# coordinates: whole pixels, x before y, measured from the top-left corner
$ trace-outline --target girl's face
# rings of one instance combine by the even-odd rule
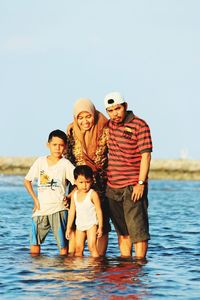
[[[92,184],[92,179],[90,178],[86,178],[82,175],[79,175],[77,179],[76,178],[75,183],[76,185],[78,190],[82,192],[87,193],[89,191]]]
[[[90,129],[91,129],[91,128],[94,124],[94,116],[88,112],[81,112],[77,117],[77,121],[79,126],[81,130],[86,131]]]

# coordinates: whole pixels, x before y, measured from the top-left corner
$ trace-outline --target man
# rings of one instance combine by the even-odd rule
[[[148,240],[150,240],[147,207],[148,209],[148,200],[147,196],[148,188],[147,184],[152,150],[152,144],[150,130],[146,122],[134,115],[132,111],[127,111],[127,104],[122,96],[117,91],[107,94],[104,100],[106,110],[110,118],[108,125],[109,129],[109,136],[108,147],[109,151],[108,168],[108,181],[107,192],[112,220],[118,235],[118,240],[121,256],[131,256],[132,252],[132,244],[134,244],[136,258],[145,258],[148,246]]]

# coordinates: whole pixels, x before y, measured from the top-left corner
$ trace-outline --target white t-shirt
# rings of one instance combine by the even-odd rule
[[[68,160],[62,157],[55,165],[49,166],[47,160],[47,156],[43,157],[39,157],[33,164],[26,176],[25,179],[32,182],[37,178],[38,197],[40,204],[40,210],[35,211],[32,216],[38,216],[49,215],[55,213],[59,211],[66,210],[63,200],[66,192],[67,180],[74,184],[74,178],[73,173],[74,167],[72,163]]]

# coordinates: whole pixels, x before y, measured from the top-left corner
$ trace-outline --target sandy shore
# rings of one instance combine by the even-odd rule
[[[158,160],[160,159],[155,160],[153,159],[151,163],[151,167],[149,175],[150,179],[168,179],[191,180],[200,180],[200,160],[181,160],[183,159],[175,160]],[[0,174],[21,175],[25,175],[27,171],[32,164],[36,158],[34,157],[0,157]]]

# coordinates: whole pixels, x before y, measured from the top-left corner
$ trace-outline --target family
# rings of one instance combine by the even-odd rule
[[[151,134],[148,124],[129,110],[127,102],[119,92],[111,92],[104,98],[104,103],[109,119],[96,109],[94,105],[89,99],[83,98],[77,100],[74,105],[74,121],[68,125],[66,133],[58,129],[53,131],[49,135],[47,145],[49,149],[49,155],[37,159],[33,164],[25,177],[24,184],[34,203],[30,243],[30,253],[39,255],[41,246],[50,230],[53,232],[61,255],[68,255],[83,256],[85,241],[87,240],[88,248],[92,257],[105,256],[108,244],[111,220],[117,233],[120,253],[122,257],[130,257],[134,246],[135,257],[139,259],[147,257],[149,234],[148,211],[148,176],[151,158],[152,146]],[[37,194],[34,190],[33,183],[37,178]],[[67,185],[70,193],[66,196]]]

